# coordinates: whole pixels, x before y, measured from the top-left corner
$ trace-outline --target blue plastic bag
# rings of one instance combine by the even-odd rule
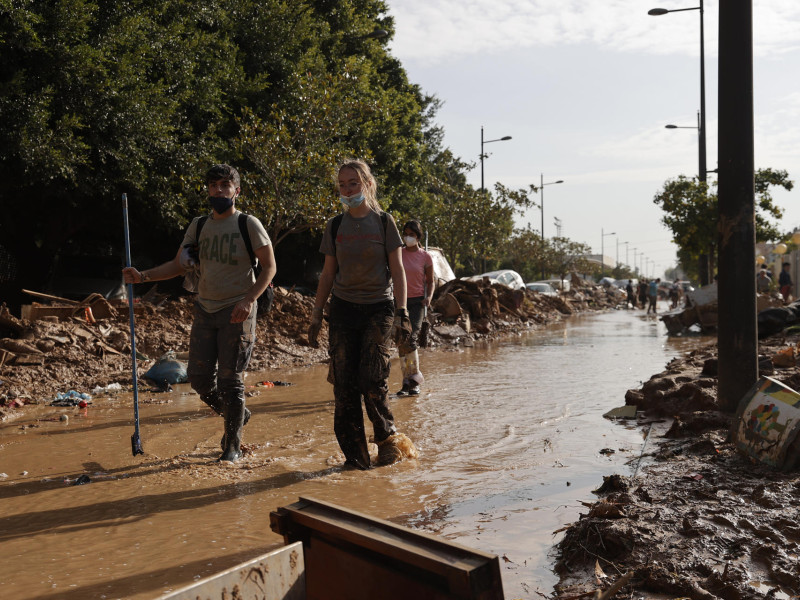
[[[145,373],[144,377],[152,381],[158,385],[162,385],[165,382],[170,384],[183,383],[188,381],[187,367],[186,364],[176,359],[174,351],[169,351],[160,357],[156,363]]]

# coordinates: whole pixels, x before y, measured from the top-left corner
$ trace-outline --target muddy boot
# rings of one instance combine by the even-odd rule
[[[249,421],[251,416],[251,411],[245,407],[244,412],[244,417],[243,426],[247,425],[248,421]],[[226,443],[227,435],[228,434],[224,433],[221,439],[220,444],[222,450],[224,451],[226,448]]]
[[[242,456],[241,449],[241,437],[245,414],[244,399],[228,403],[225,408],[225,447],[218,461],[236,461]]]
[[[402,388],[398,391],[396,395],[399,397],[401,397],[405,396],[409,394],[409,387],[408,383],[404,381],[402,385]]]
[[[221,396],[218,390],[216,388],[211,391],[207,393],[200,396],[200,399],[210,407],[213,411],[219,415],[223,415],[223,404]]]
[[[408,389],[408,393],[407,391],[408,396],[418,396],[420,393],[420,386],[417,384],[412,384]]]
[[[377,443],[378,449],[378,457],[377,459],[378,465],[389,465],[399,461],[403,456],[402,452],[396,443],[396,435],[392,435],[382,441]]]

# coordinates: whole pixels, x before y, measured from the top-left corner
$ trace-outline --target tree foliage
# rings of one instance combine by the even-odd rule
[[[716,191],[716,182],[710,185],[681,175],[677,179],[667,181],[662,190],[654,197],[654,201],[664,212],[661,220],[672,232],[673,240],[679,247],[679,259],[688,271],[692,272],[692,267],[701,254],[715,255],[718,243],[718,197]],[[770,191],[770,186],[779,186],[791,191],[794,183],[788,179],[788,172],[781,170],[759,169],[755,175],[756,211],[755,224],[757,241],[762,242],[777,240],[783,237],[773,220],[782,218],[782,210],[774,204]]]

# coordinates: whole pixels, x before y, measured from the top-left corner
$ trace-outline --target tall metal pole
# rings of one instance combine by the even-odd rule
[[[543,193],[544,185],[543,178],[543,174],[540,173],[540,201],[541,223],[541,239],[542,245],[541,252],[542,250],[541,267],[541,279],[544,280],[545,278],[545,248],[544,225],[544,212]]]
[[[707,178],[706,147],[706,119],[705,96],[705,76],[704,43],[704,5],[703,0],[700,0],[700,87],[700,111],[699,134],[700,139],[699,162],[699,177],[701,182],[706,182]]]
[[[483,192],[485,188],[484,187],[484,128],[485,127],[481,126],[481,145],[480,152],[481,174],[481,192]]]
[[[758,379],[758,352],[756,298],[753,83],[752,0],[732,0],[719,3],[719,91],[718,95],[719,209],[718,378],[718,401],[723,410],[735,412],[744,395]]]

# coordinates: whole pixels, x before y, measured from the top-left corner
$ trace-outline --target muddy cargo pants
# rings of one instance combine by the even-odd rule
[[[201,397],[203,401],[219,414],[224,415],[227,407],[231,407],[233,413],[243,413],[245,406],[243,374],[249,363],[255,340],[256,317],[257,307],[255,303],[247,319],[241,323],[230,323],[233,306],[209,314],[196,303],[193,312],[193,322],[190,337],[189,358],[187,372],[191,386]]]
[[[394,317],[394,304],[391,300],[374,304],[358,304],[344,301],[334,296],[331,301],[329,331],[329,350],[335,397],[334,430],[338,442],[347,462],[361,469],[369,469],[370,463],[362,410],[362,397],[369,418],[373,426],[375,443],[380,442],[396,432],[393,415],[388,405],[388,378],[390,370],[389,340]]]

